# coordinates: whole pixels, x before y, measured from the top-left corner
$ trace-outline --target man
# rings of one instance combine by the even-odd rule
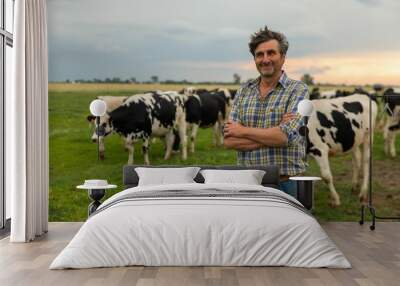
[[[257,69],[260,75],[257,79],[249,81],[240,87],[236,95],[228,123],[224,126],[224,145],[228,148],[238,150],[238,164],[249,166],[278,165],[280,169],[281,190],[295,197],[297,193],[296,183],[288,178],[306,171],[306,164],[304,157],[304,139],[298,132],[302,124],[301,116],[297,112],[297,105],[303,99],[309,97],[307,86],[302,82],[290,79],[282,69],[285,59],[289,44],[284,34],[272,31],[266,27],[258,32],[251,36],[249,47]]]

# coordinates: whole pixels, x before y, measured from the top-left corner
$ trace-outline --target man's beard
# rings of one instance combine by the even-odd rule
[[[268,77],[272,77],[274,75],[275,71],[275,67],[272,65],[260,65],[258,69],[259,73],[263,76]],[[267,71],[263,71],[263,67],[264,68],[267,67],[268,69]]]

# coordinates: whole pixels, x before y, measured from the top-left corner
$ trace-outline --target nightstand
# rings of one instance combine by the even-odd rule
[[[111,185],[107,183],[107,180],[85,180],[85,183],[76,187],[78,189],[86,189],[90,198],[92,199],[92,201],[88,207],[88,216],[90,216],[101,204],[100,200],[103,198],[107,189],[112,189],[118,187],[115,185]]]
[[[313,209],[314,205],[314,182],[322,179],[320,177],[304,176],[299,176],[297,177],[290,177],[289,179],[297,182],[297,199],[303,204],[306,209],[311,210]]]

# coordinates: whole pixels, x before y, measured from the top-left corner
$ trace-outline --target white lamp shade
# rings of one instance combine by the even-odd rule
[[[300,101],[298,105],[298,113],[303,116],[307,116],[307,117],[311,116],[312,113],[314,108],[312,103],[311,100],[307,99],[304,99]]]
[[[90,104],[90,111],[92,115],[97,116],[103,116],[106,112],[106,108],[107,108],[106,104],[103,100],[97,99],[95,100],[93,100]]]

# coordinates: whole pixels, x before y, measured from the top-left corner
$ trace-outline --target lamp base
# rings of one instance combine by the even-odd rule
[[[93,200],[88,207],[88,216],[89,216],[94,212],[95,212],[100,205],[101,204],[100,200],[104,197],[105,193],[105,189],[89,189],[88,192],[89,197]]]
[[[303,204],[306,209],[311,210],[314,208],[314,181],[310,180],[306,181],[297,181],[297,197],[299,201]]]
[[[289,179],[297,182],[297,197],[299,201],[303,204],[305,208],[312,211],[314,207],[314,182],[322,179],[320,177],[306,176],[296,176],[294,177],[290,177]]]

